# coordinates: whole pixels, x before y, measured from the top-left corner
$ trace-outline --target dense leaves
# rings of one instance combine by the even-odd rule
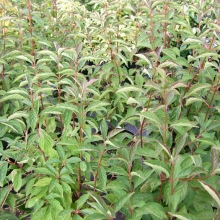
[[[185,219],[208,220],[220,218],[220,167],[219,162],[220,140],[220,102],[219,95],[220,77],[219,56],[220,40],[220,10],[218,0],[196,1],[154,0],[150,1],[132,0],[99,0],[85,1],[63,0],[44,1],[34,0],[8,1],[0,0],[0,75],[0,218],[9,219],[66,219],[85,220],[104,219],[112,220],[119,215],[129,220]]]

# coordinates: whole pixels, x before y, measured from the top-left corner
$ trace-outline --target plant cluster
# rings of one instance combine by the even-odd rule
[[[111,220],[122,214],[126,220],[156,220],[160,219],[201,220],[220,219],[220,169],[219,162],[220,140],[220,65],[220,9],[218,1],[210,0],[203,1],[145,0],[93,0],[85,5],[72,0],[40,0],[1,0],[0,11],[1,15],[0,22],[0,158],[0,219],[65,220],[106,220]]]

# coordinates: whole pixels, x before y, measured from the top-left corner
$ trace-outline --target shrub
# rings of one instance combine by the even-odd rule
[[[112,219],[121,213],[128,220],[186,219],[199,220],[219,219],[220,196],[219,171],[220,129],[219,80],[220,16],[217,1],[152,1],[130,0],[105,1],[99,0],[91,1],[85,6],[75,1],[14,1],[3,1],[1,3],[1,16],[0,93],[0,199],[1,209],[0,218],[17,219],[53,219],[77,220]]]

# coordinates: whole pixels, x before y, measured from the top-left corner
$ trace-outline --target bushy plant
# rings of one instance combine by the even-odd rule
[[[1,38],[0,45],[0,156],[0,219],[16,219],[51,220],[59,219],[90,220],[106,219],[111,220],[122,214],[126,220],[174,219],[207,220],[220,219],[220,180],[219,176],[220,126],[220,103],[219,99],[220,73],[219,61],[220,37],[220,18],[218,1],[210,0],[203,1],[141,0],[92,0],[85,6],[75,1],[1,0],[0,19]]]

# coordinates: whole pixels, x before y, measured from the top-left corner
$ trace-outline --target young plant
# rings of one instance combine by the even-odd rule
[[[17,219],[69,219],[82,220],[104,219],[113,220],[119,217],[130,220],[185,219],[199,220],[220,219],[219,157],[220,146],[219,99],[219,44],[220,17],[218,4],[214,0],[206,1],[151,1],[131,0],[109,1],[94,0],[89,3],[63,0],[49,1],[7,1],[2,0],[0,4],[1,19],[0,70],[0,218]]]

